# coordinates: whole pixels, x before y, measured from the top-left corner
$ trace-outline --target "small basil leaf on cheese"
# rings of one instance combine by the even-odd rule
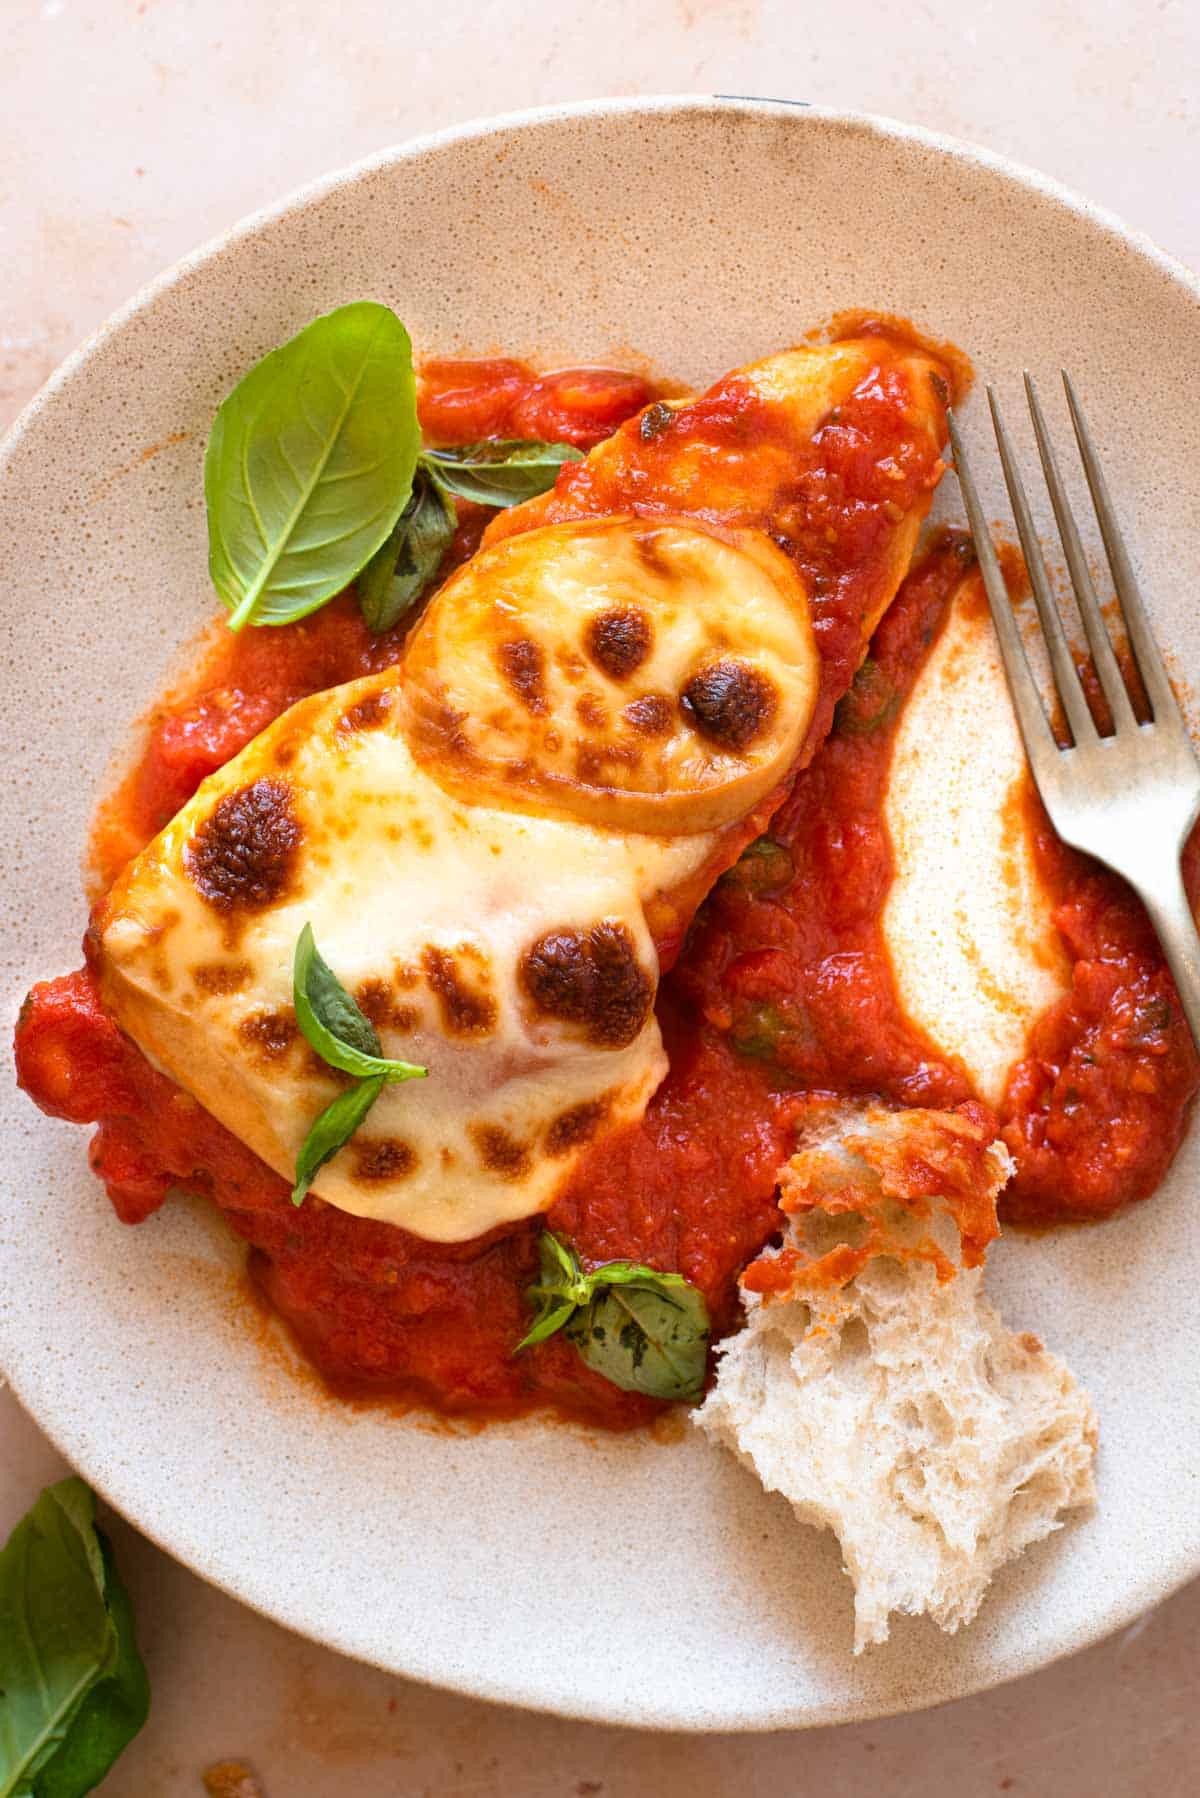
[[[642,1269],[622,1271],[619,1282],[600,1285],[589,1304],[578,1311],[565,1326],[565,1333],[587,1365],[621,1389],[667,1400],[694,1402],[703,1394],[710,1321],[702,1294],[681,1277]]]
[[[701,1397],[707,1360],[709,1319],[703,1295],[678,1273],[664,1273],[630,1261],[614,1261],[585,1272],[574,1251],[547,1230],[540,1243],[541,1277],[526,1293],[535,1308],[535,1321],[515,1352],[563,1331],[588,1365],[622,1389],[664,1399],[691,1402]]]
[[[377,1031],[318,952],[311,926],[306,924],[297,943],[293,967],[293,999],[298,1025],[312,1047],[328,1065],[361,1079],[379,1077],[387,1084],[426,1076],[427,1068],[384,1057]]]
[[[321,316],[254,366],[219,406],[207,445],[204,475],[211,577],[237,631],[248,624],[282,625],[310,614],[346,587],[384,544],[409,499],[420,444],[411,345],[405,326],[386,305],[360,300]]]
[[[355,585],[362,614],[370,629],[377,633],[389,630],[414,605],[436,574],[454,535],[458,519],[452,502],[422,467],[418,467],[410,499],[388,538],[357,577]]]
[[[489,507],[506,508],[543,493],[553,486],[563,464],[583,460],[582,452],[568,444],[521,440],[487,440],[466,445],[425,450],[421,462],[446,493]]]
[[[295,1207],[302,1203],[317,1173],[351,1138],[379,1096],[385,1084],[384,1076],[378,1075],[360,1080],[340,1095],[316,1118],[309,1131],[297,1160],[291,1199]]]

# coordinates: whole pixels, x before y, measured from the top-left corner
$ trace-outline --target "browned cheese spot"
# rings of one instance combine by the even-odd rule
[[[519,969],[520,985],[539,1012],[580,1026],[589,1041],[607,1048],[623,1047],[635,1039],[649,1014],[654,994],[654,982],[638,960],[633,940],[623,923],[605,921],[586,931],[568,929],[543,935],[523,954]]]
[[[497,649],[497,661],[504,677],[526,710],[535,715],[544,715],[548,709],[545,688],[545,659],[543,649],[531,639],[517,639],[500,644]]]
[[[569,1153],[589,1142],[610,1111],[610,1101],[606,1096],[598,1099],[580,1103],[558,1114],[548,1126],[545,1139],[546,1152],[553,1158]]]
[[[627,678],[644,662],[652,647],[653,635],[651,624],[645,613],[635,607],[613,607],[590,619],[585,629],[585,646],[592,661],[613,680],[618,682]],[[637,539],[640,551],[643,540]]]
[[[377,1031],[390,1029],[399,1033],[411,1033],[419,1020],[419,1013],[415,1007],[398,1003],[392,990],[384,979],[375,978],[359,983],[354,992],[355,1001]]]
[[[280,781],[263,778],[224,797],[200,826],[184,854],[185,867],[203,898],[221,912],[264,909],[276,903],[288,889],[302,835],[301,825],[291,811],[291,789]]]
[[[483,1167],[503,1180],[515,1181],[522,1178],[528,1173],[531,1163],[528,1146],[515,1138],[502,1127],[489,1124],[477,1124],[469,1128]]]
[[[280,1011],[255,1013],[242,1020],[238,1027],[238,1034],[242,1041],[262,1059],[276,1061],[285,1057],[300,1034],[294,1012],[288,1008]]]
[[[399,1138],[375,1138],[356,1136],[351,1142],[352,1162],[351,1178],[358,1183],[377,1184],[406,1178],[417,1165],[416,1153],[410,1144]]]
[[[470,1037],[487,1036],[495,1030],[497,1019],[497,1004],[489,993],[479,991],[463,978],[463,970],[454,953],[431,945],[424,950],[423,963],[426,978],[438,1001],[444,1026],[449,1034]]]
[[[607,727],[609,719],[607,710],[597,695],[591,692],[584,692],[576,702],[576,713],[580,720],[586,727],[597,730],[603,730]]]
[[[623,710],[622,716],[633,730],[644,736],[655,737],[669,734],[673,726],[675,714],[674,702],[666,695],[652,693],[630,702]]]
[[[340,734],[351,734],[375,729],[384,723],[391,710],[393,697],[389,690],[378,690],[363,697],[350,706],[338,721],[337,729]]]
[[[222,996],[233,994],[241,990],[251,978],[253,971],[249,963],[242,961],[230,962],[216,962],[199,964],[192,969],[192,980],[197,989],[208,994]]]
[[[429,717],[422,722],[422,734],[432,747],[449,756],[462,760],[470,759],[471,749],[467,727],[468,713],[439,701],[430,708]]]
[[[688,681],[679,699],[683,714],[699,734],[723,749],[742,752],[770,725],[778,708],[779,696],[772,682],[758,670],[738,659],[726,658],[704,667]]]

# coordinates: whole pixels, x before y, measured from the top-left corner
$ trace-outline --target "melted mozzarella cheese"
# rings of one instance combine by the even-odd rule
[[[884,814],[893,845],[895,872],[882,923],[900,998],[908,1015],[942,1051],[959,1059],[984,1101],[998,1103],[1013,1065],[1022,1056],[1030,1023],[1069,985],[1069,966],[1052,918],[1052,901],[1039,875],[1025,802],[1028,769],[978,575],[970,575],[954,597],[947,622],[905,707],[894,744]]]
[[[814,708],[820,670],[805,595],[791,561],[759,531],[722,532],[671,518],[606,517],[532,530],[479,552],[436,595],[406,651],[405,692],[414,712],[413,748],[439,779],[474,798],[488,795],[620,828],[698,832],[735,820],[784,778],[796,755]]]
[[[292,1005],[292,957],[302,927],[310,923],[322,955],[378,1026],[384,1054],[429,1066],[427,1080],[387,1086],[354,1138],[316,1177],[314,1192],[349,1212],[390,1221],[433,1241],[461,1241],[544,1207],[592,1134],[640,1114],[667,1067],[652,1005],[658,967],[642,902],[687,876],[713,840],[617,836],[585,825],[460,804],[420,770],[396,724],[395,670],[301,702],[209,781],[117,884],[100,919],[104,997],[118,1020],[153,1060],[287,1180],[312,1121],[342,1085],[297,1033]],[[243,904],[252,865],[265,892]],[[262,856],[268,840],[283,846],[274,863]],[[527,957],[537,944],[543,951],[531,977]]]

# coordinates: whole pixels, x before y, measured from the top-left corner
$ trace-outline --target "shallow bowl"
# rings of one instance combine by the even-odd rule
[[[1198,285],[1141,238],[1049,182],[972,148],[880,120],[764,102],[688,98],[599,103],[489,121],[414,142],[336,175],[236,228],[145,290],[62,368],[17,425],[0,459],[9,781],[0,791],[4,986],[12,1015],[30,978],[75,965],[83,918],[78,855],[105,768],[213,602],[207,582],[200,461],[215,404],[249,363],[320,311],[357,296],[392,303],[424,353],[515,352],[545,363],[635,361],[694,384],[795,340],[841,307],[877,306],[960,343],[1015,402],[1022,367],[1051,379],[1068,360],[1089,406],[1157,621],[1183,675],[1200,665],[1200,409],[1183,371],[1200,365]],[[992,1281],[1013,1324],[1042,1332],[1090,1386],[1101,1415],[1100,1506],[1002,1575],[971,1630],[949,1640],[925,1622],[899,1622],[888,1646],[853,1660],[850,1592],[833,1539],[796,1527],[787,1506],[693,1433],[601,1439],[535,1421],[471,1434],[329,1401],[246,1304],[233,1240],[195,1203],[175,1201],[134,1233],[118,1224],[87,1168],[83,1133],[45,1120],[11,1086],[5,1081],[0,1258],[0,1363],[35,1418],[108,1500],[172,1554],[254,1607],[344,1652],[450,1688],[568,1714],[666,1728],[762,1728],[841,1721],[944,1701],[1031,1670],[1116,1628],[1200,1569],[1195,1447],[1200,1435],[1198,1143],[1190,1140],[1154,1202],[1103,1227],[1001,1244]],[[978,399],[966,409],[981,467],[988,465]],[[938,507],[958,505],[951,477]]]

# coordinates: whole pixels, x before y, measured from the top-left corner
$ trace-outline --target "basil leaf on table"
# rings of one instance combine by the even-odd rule
[[[311,926],[306,924],[297,942],[293,966],[293,1001],[298,1025],[308,1042],[328,1065],[362,1079],[378,1077],[388,1084],[425,1076],[428,1069],[404,1061],[384,1058],[377,1031],[318,952]]]
[[[696,1401],[702,1394],[707,1358],[709,1319],[703,1295],[682,1276],[626,1261],[615,1261],[585,1272],[574,1251],[546,1230],[540,1244],[541,1276],[526,1294],[535,1307],[534,1323],[515,1353],[562,1330],[589,1366],[622,1389],[670,1400]]]
[[[149,1685],[137,1648],[131,1606],[118,1577],[110,1545],[94,1525],[94,1495],[80,1479],[68,1478],[47,1489],[12,1533],[0,1556],[0,1798],[80,1798],[99,1783],[149,1714]]]
[[[494,508],[507,508],[546,491],[554,485],[563,464],[583,460],[582,452],[570,445],[529,440],[487,440],[465,445],[424,450],[421,461],[440,487],[456,497]]]
[[[357,577],[356,586],[361,612],[370,629],[377,633],[390,629],[412,606],[434,578],[458,523],[453,505],[433,479],[419,465],[410,498],[387,540]]]
[[[283,624],[304,617],[346,587],[384,543],[409,499],[419,446],[411,346],[406,329],[389,307],[361,300],[326,313],[257,363],[224,400],[214,420],[204,461],[211,577],[237,631],[247,624]]]
[[[311,1125],[297,1160],[291,1199],[293,1206],[301,1205],[317,1173],[352,1137],[381,1093],[386,1082],[384,1076],[377,1075],[372,1078],[357,1080],[354,1085],[342,1093],[321,1112]]]

